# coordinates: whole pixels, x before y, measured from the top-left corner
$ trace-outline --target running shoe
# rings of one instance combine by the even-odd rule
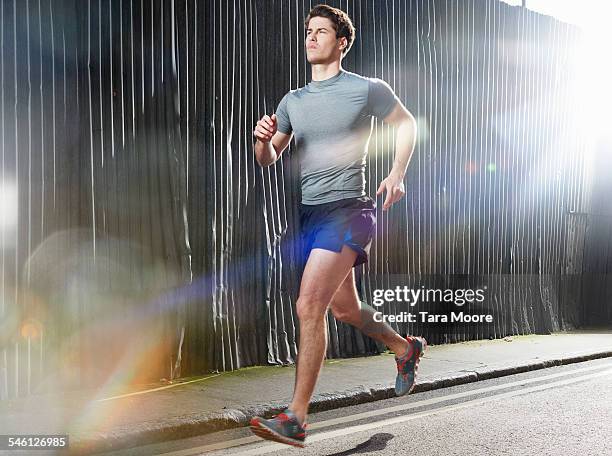
[[[302,426],[294,413],[290,409],[286,409],[281,413],[271,419],[265,419],[258,417],[253,417],[250,422],[250,428],[252,432],[261,438],[299,447],[304,447],[306,423]]]
[[[406,353],[400,357],[395,356],[398,372],[395,385],[395,391],[397,396],[401,396],[411,392],[414,387],[419,361],[427,346],[425,338],[409,336],[406,338],[410,345],[410,347]]]

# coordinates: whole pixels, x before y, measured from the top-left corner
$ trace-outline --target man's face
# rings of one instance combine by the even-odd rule
[[[313,17],[309,22],[306,32],[306,37],[305,42],[307,59],[309,63],[314,64],[328,63],[341,59],[343,46],[346,44],[346,38],[337,39],[332,21],[327,18],[321,17]]]

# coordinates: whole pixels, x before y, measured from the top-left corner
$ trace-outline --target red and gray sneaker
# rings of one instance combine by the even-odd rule
[[[395,392],[397,396],[401,396],[411,392],[414,387],[419,361],[427,346],[425,338],[409,336],[406,338],[409,343],[409,347],[406,353],[399,357],[395,356],[398,372],[395,385]]]
[[[299,447],[304,447],[306,424],[301,425],[297,417],[290,409],[283,410],[283,412],[269,420],[258,417],[253,417],[250,421],[250,428],[252,432],[261,438]]]

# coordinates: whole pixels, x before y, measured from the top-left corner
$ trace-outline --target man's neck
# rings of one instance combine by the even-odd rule
[[[314,81],[322,81],[330,78],[334,76],[340,72],[341,68],[340,60],[335,62],[320,64],[315,64],[311,66],[311,79]]]

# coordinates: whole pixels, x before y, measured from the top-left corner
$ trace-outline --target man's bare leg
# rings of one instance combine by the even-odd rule
[[[316,384],[327,346],[327,330],[325,322],[325,316],[332,298],[353,267],[357,253],[349,247],[344,245],[342,251],[338,253],[317,248],[312,250],[304,270],[297,305],[297,310],[300,327],[300,339],[294,395],[289,407],[303,424],[308,412],[308,406]]]
[[[407,340],[402,337],[385,322],[376,322],[373,317],[375,311],[369,306],[360,304],[355,284],[354,272],[351,270],[334,296],[331,303],[331,309],[334,316],[337,320],[353,325],[370,337],[382,342],[399,356],[403,355],[409,349],[409,344]]]

